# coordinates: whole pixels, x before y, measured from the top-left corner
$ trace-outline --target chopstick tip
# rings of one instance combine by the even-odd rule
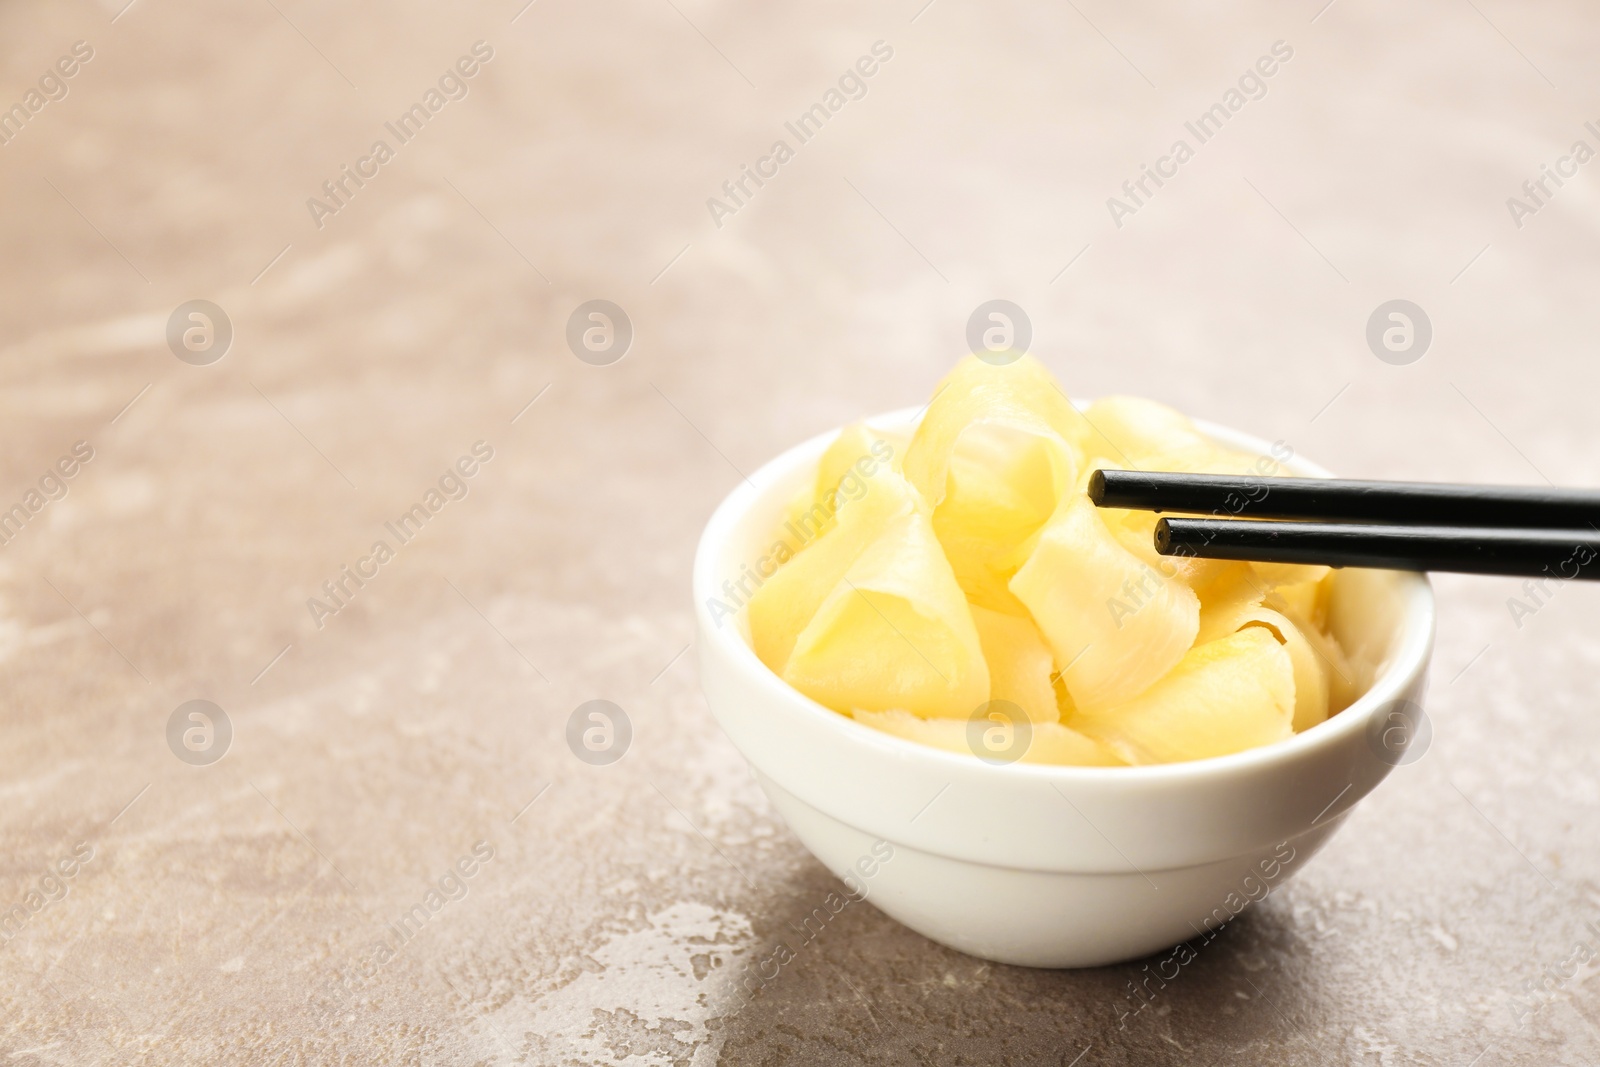
[[[1161,518],[1155,523],[1153,538],[1154,546],[1159,555],[1171,555],[1172,542],[1171,529],[1169,519]]]
[[[1087,487],[1087,494],[1092,503],[1097,506],[1103,506],[1105,491],[1105,475],[1103,469],[1097,469],[1091,473]]]

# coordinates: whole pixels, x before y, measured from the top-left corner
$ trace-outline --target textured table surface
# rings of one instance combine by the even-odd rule
[[[1119,1026],[1139,965],[1052,974],[992,965],[937,947],[862,904],[804,945],[792,927],[837,885],[786,830],[708,714],[696,683],[687,572],[700,525],[740,476],[794,442],[862,414],[919,403],[958,355],[975,305],[1002,296],[1027,310],[1037,352],[1076,395],[1139,392],[1276,440],[1347,475],[1582,485],[1595,482],[1600,173],[1574,142],[1600,149],[1600,22],[1586,4],[1466,2],[1121,6],[908,0],[780,5],[681,0],[317,4],[304,0],[66,0],[0,6],[0,106],[19,105],[0,151],[0,510],[22,507],[0,554],[0,1031],[8,1064],[712,1064],[1593,1064],[1599,1060],[1600,884],[1596,590],[1445,577],[1429,705],[1434,741],[1355,812],[1332,844]],[[625,359],[591,366],[568,349],[567,318],[591,298],[621,305],[635,330]],[[582,763],[565,742],[572,709],[599,697],[626,709],[633,739],[619,763]],[[1365,335],[1374,308],[1412,300],[1432,322],[1429,348],[1379,360]],[[168,345],[168,318],[195,298],[220,306],[233,334],[219,360],[220,333]],[[781,942],[796,959],[740,1008],[739,976]],[[232,729],[183,738],[189,700],[213,701]],[[426,526],[403,542],[385,526],[433,499]],[[785,125],[821,102],[829,119],[802,143]],[[1202,141],[1185,126],[1222,101],[1227,120]],[[828,96],[878,41],[891,56]],[[1281,40],[1291,57],[1229,89]],[[747,164],[770,176],[728,197]],[[1125,194],[1147,164],[1170,176]]]

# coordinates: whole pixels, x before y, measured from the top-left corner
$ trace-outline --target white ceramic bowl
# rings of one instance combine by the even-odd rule
[[[1357,570],[1336,572],[1329,624],[1346,649],[1376,665],[1371,686],[1353,706],[1283,742],[1219,758],[1148,767],[1090,768],[990,763],[889,736],[838,714],[787,686],[754,655],[742,611],[731,619],[711,610],[712,599],[728,597],[723,584],[767,554],[791,498],[812,479],[831,432],[797,446],[760,469],[723,501],[703,532],[693,568],[701,678],[710,709],[797,836],[824,865],[892,917],[937,942],[982,958],[1026,966],[1075,967],[1127,961],[1208,933],[1300,869],[1398,760],[1373,738],[1393,747],[1395,701],[1421,702],[1435,626],[1432,591],[1425,575]],[[1198,424],[1219,443],[1253,454],[1268,454],[1268,443],[1220,427]],[[869,421],[904,430],[915,414],[907,410]],[[1325,475],[1321,469],[1297,458],[1286,465],[1296,475]]]

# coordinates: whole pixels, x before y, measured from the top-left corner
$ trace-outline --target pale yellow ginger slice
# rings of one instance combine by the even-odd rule
[[[1057,765],[1102,766],[1122,766],[1126,763],[1106,746],[1065,725],[1048,723],[1033,725],[1033,733],[1028,751],[1021,757],[1021,762]]]
[[[971,611],[990,674],[990,701],[1007,701],[1017,706],[1034,723],[1059,722],[1060,714],[1052,679],[1054,672],[1054,656],[1031,618],[1004,614],[973,605]]]
[[[839,711],[902,709],[926,718],[966,718],[989,699],[990,676],[969,606],[937,541],[926,508],[918,507],[892,520],[880,535],[857,557],[798,636],[780,675],[790,685],[818,702]],[[839,528],[789,565],[798,565],[808,554],[824,552],[830,539],[845,534],[852,517],[850,511],[842,511]]]
[[[1149,399],[1129,396],[1111,396],[1096,400],[1083,412],[1089,435],[1084,448],[1093,460],[1104,460],[1090,465],[1114,467],[1120,469],[1163,469],[1150,467],[1140,461],[1147,457],[1199,447],[1210,447],[1210,442],[1194,426],[1190,419],[1174,409]]]
[[[954,753],[970,756],[978,755],[983,749],[974,749],[971,723],[952,719],[923,719],[901,710],[875,712],[856,709],[852,714],[857,721],[891,735]],[[1124,762],[1105,746],[1060,723],[1030,723],[1027,749],[1017,760],[1026,763],[1089,766],[1121,766]],[[1009,749],[1009,736],[995,746],[1002,751]],[[994,723],[982,729],[1008,729],[1003,723]]]
[[[1070,722],[1076,711],[1076,707],[1067,688],[1059,670],[1052,674],[1052,687],[1055,694],[1057,707],[1060,721],[1064,723]]]
[[[1154,530],[1162,515],[1149,511],[1102,508],[1097,510],[1107,528],[1123,546],[1154,570],[1167,577],[1177,579],[1194,588],[1214,580],[1226,565],[1226,561],[1208,559],[1187,555],[1164,556],[1155,549]]]
[[[893,469],[904,448],[903,442],[897,447],[892,436],[858,422],[842,429],[820,459],[813,485],[798,495],[791,505],[784,533],[794,552],[813,542],[833,525],[837,511],[866,494],[872,477],[881,469]]]
[[[1266,600],[1267,605],[1319,628],[1325,623],[1320,596],[1322,585],[1320,579],[1304,582],[1272,585]]]
[[[908,440],[904,436],[860,422],[842,428],[819,462],[815,488],[819,498],[838,488],[852,467],[862,476],[870,477],[880,464],[896,468]]]
[[[1011,590],[1027,607],[1054,654],[1070,696],[1079,709],[1103,707],[1131,699],[1173,668],[1192,644],[1198,629],[1199,603],[1195,593],[1183,582],[1163,576],[1121,545],[1109,531],[1086,496],[1069,500],[1042,530],[1031,555],[1010,583]]]
[[[1261,607],[1270,590],[1247,562],[1227,562],[1209,583],[1195,587],[1200,600],[1199,624],[1195,644],[1202,644],[1225,637],[1238,631],[1255,611]]]
[[[1250,565],[1264,582],[1270,587],[1313,585],[1331,573],[1331,568],[1325,565],[1318,565],[1283,563],[1274,563],[1254,561]]]
[[[1311,644],[1302,626],[1285,615],[1265,607],[1257,607],[1249,615],[1243,626],[1266,628],[1283,645],[1290,658],[1294,682],[1294,705],[1291,724],[1294,732],[1300,732],[1323,721],[1328,717],[1330,706],[1330,667],[1321,651]]]
[[[1083,413],[1088,432],[1084,481],[1093,469],[1167,470],[1159,456],[1211,455],[1216,446],[1195,427],[1188,417],[1167,406],[1141,397],[1111,396],[1094,401]],[[1190,584],[1207,580],[1217,562],[1193,557],[1163,557],[1154,550],[1154,529],[1161,516],[1151,511],[1104,509],[1101,518],[1124,545],[1157,571]]]
[[[1333,715],[1347,707],[1359,696],[1363,685],[1363,674],[1335,637],[1324,630],[1323,626],[1285,606],[1282,612],[1293,621],[1326,670],[1329,693],[1327,715]],[[1314,610],[1325,617],[1326,605],[1320,600]],[[1319,591],[1327,589],[1327,580],[1317,584]]]
[[[1202,604],[1196,646],[1226,637],[1252,624],[1266,627],[1287,649],[1292,662],[1295,687],[1293,729],[1297,732],[1324,720],[1329,713],[1331,665],[1322,651],[1311,643],[1304,631],[1311,628],[1268,588],[1251,564],[1231,562],[1214,582],[1197,591]],[[1296,591],[1297,599],[1305,599],[1297,587],[1288,587]]]
[[[1025,614],[1025,610],[1007,586],[1019,563],[1018,548],[1044,524],[1055,508],[1054,464],[1049,453],[1057,445],[1035,435],[989,426],[977,426],[962,436],[950,463],[946,495],[933,514],[934,529],[963,589],[972,603],[1011,614]]]
[[[1244,457],[1239,457],[1210,441],[1205,441],[1182,448],[1147,455],[1141,465],[1141,469],[1200,474],[1239,474],[1240,460]],[[1212,517],[1231,517],[1227,515],[1215,515]]]
[[[1048,371],[1032,357],[1023,356],[1008,364],[994,365],[971,355],[960,362],[939,387],[907,449],[903,465],[905,476],[930,504],[937,507],[946,496],[948,475],[957,443],[969,427],[981,425],[1002,426],[1040,436],[1051,446],[1049,456],[1053,465],[1055,496],[1061,496],[1076,479],[1082,455],[1074,442],[1082,436],[1081,419]]]
[[[1089,427],[1089,437],[1083,448],[1089,460],[1086,466],[1177,472],[1273,476],[1286,473],[1279,456],[1256,456],[1224,447],[1205,435],[1187,416],[1161,403],[1141,397],[1113,396],[1099,399],[1088,407],[1083,415]]]
[[[776,673],[782,675],[797,638],[860,555],[879,538],[892,521],[915,512],[922,505],[908,483],[895,471],[881,468],[867,482],[867,492],[858,500],[847,502],[838,510],[836,523],[764,581],[749,601],[748,618],[753,648],[760,659]]]
[[[1290,654],[1269,630],[1253,625],[1234,634],[1193,648],[1171,672],[1130,702],[1094,710],[1078,709],[1070,726],[1105,745],[1130,764],[1175,762],[1220,756],[1289,738],[1295,701],[1294,672]]]
[[[1140,459],[1140,469],[1202,474],[1257,476],[1275,476],[1287,473],[1278,461],[1270,456],[1262,456],[1233,450],[1202,436],[1194,442],[1179,448],[1147,454]],[[1241,497],[1241,505],[1247,499]],[[1225,514],[1214,517],[1229,517]]]
[[[968,721],[952,718],[926,719],[899,709],[876,711],[855,709],[849,713],[855,720],[887,734],[961,755],[973,756],[975,752],[969,742]]]
[[[1108,427],[1097,439],[1104,448],[1108,439],[1117,444],[1121,462],[1101,462],[1113,457],[1092,455],[1086,469],[1108,466],[1154,471],[1275,477],[1289,473],[1276,456],[1257,456],[1226,448],[1205,437],[1181,414],[1155,402],[1131,397],[1110,397],[1092,404],[1086,414],[1097,427]],[[1106,509],[1106,521],[1135,553],[1149,561],[1153,555],[1166,560],[1186,582],[1197,585],[1215,578],[1216,562],[1193,557],[1159,557],[1153,546],[1154,527],[1162,516],[1154,512]],[[1267,588],[1316,582],[1329,572],[1326,566],[1255,562],[1251,564]],[[1248,501],[1241,496],[1236,509],[1227,509],[1210,517],[1249,519]]]

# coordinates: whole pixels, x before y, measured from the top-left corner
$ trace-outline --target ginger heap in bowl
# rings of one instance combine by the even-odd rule
[[[748,601],[749,634],[757,656],[784,681],[822,705],[898,737],[991,760],[1095,766],[1162,763],[1215,757],[1279,741],[1322,721],[1355,698],[1357,671],[1326,627],[1330,572],[1326,567],[1232,562],[1161,556],[1153,548],[1154,513],[1096,508],[1084,493],[1089,475],[1101,468],[1244,474],[1277,474],[1281,456],[1254,456],[1220,447],[1178,412],[1150,400],[1113,396],[1077,411],[1042,364],[1026,356],[1002,365],[968,357],[941,384],[909,441],[860,423],[843,429],[820,460],[814,487],[793,505],[784,529],[800,541]]]

